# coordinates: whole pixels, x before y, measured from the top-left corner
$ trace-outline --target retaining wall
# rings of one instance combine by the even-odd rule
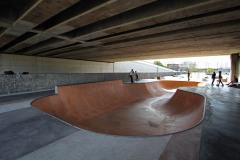
[[[66,73],[62,74],[58,73],[60,74],[32,74],[22,75],[18,74],[10,75],[0,75],[0,96],[12,94],[41,91],[49,90],[53,90],[56,85],[62,85],[75,84],[93,82],[107,81],[114,80],[122,80],[125,82],[130,82],[129,73],[75,73],[77,74],[71,73]],[[175,73],[171,72],[161,72],[159,73],[139,73],[139,78],[142,79],[150,79],[159,76],[173,75]]]

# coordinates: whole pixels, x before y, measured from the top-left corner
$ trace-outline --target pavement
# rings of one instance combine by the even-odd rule
[[[179,159],[188,160],[210,160],[214,159],[223,160],[235,160],[240,159],[240,131],[239,127],[240,123],[240,89],[225,86],[221,87],[207,85],[204,87],[183,87],[181,90],[202,94],[206,97],[205,116],[203,122],[193,128],[181,132],[159,136],[148,136],[144,137],[134,136],[122,136],[102,134],[89,131],[75,127],[33,107],[29,104],[31,100],[40,97],[38,96],[28,99],[26,95],[21,99],[21,95],[15,99],[0,102],[0,155],[0,159],[20,159],[24,160],[37,159],[79,160],[134,160],[175,160]]]

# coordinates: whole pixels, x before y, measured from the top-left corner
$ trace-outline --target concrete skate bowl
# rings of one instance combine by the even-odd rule
[[[48,113],[53,116],[80,128],[104,134],[130,136],[148,136],[169,134],[186,130],[191,128],[199,124],[203,120],[204,114],[205,97],[201,95],[177,89],[178,90],[166,99],[166,95],[170,93],[165,91],[164,87],[174,89],[169,85],[175,81],[157,81],[146,83],[123,84],[121,80],[116,81],[112,81],[65,86],[58,86],[58,94],[45,97],[36,100],[32,102],[32,105],[43,111]],[[197,82],[192,82],[176,81],[178,87],[183,86],[196,86],[200,84]]]

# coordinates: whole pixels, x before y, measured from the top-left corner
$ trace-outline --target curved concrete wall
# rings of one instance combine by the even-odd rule
[[[203,118],[205,98],[200,95],[178,90],[171,99],[162,101],[155,97],[160,97],[166,93],[164,87],[168,87],[173,81],[167,83],[167,81],[157,81],[145,83],[123,84],[122,81],[109,81],[107,82],[103,82],[64,86],[58,86],[58,94],[38,99],[32,103],[32,105],[56,117],[76,126],[101,133],[123,135],[136,135],[140,136],[147,135],[158,135],[178,132],[192,127],[200,123]],[[178,86],[197,86],[198,82],[195,83],[182,81],[176,81]],[[147,99],[147,105],[142,102]],[[132,127],[128,127],[130,123]],[[135,104],[140,101],[141,103]]]

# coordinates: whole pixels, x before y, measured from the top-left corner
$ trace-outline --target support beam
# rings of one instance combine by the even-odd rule
[[[139,37],[135,38],[131,38],[126,40],[122,40],[115,42],[104,44],[104,47],[109,49],[109,48],[113,47],[113,49],[120,51],[122,46],[123,47],[129,47],[131,48],[135,46],[142,48],[140,45],[142,45],[151,48],[152,43],[157,43],[155,44],[161,45],[162,42],[167,42],[174,43],[174,40],[183,40],[187,39],[192,38],[192,39],[204,36],[217,35],[219,35],[227,33],[232,33],[240,31],[240,20],[235,20],[233,21],[223,22],[210,25],[199,26],[180,30],[172,31],[156,34]],[[101,53],[98,47],[97,46],[95,51],[94,48],[89,50],[88,48],[80,50],[71,51],[63,53],[57,54],[55,55],[78,55],[90,53],[89,54],[96,52]]]
[[[127,57],[122,57],[106,58],[102,58],[106,61],[110,63],[112,62],[129,61],[143,60],[154,59],[158,59],[175,58],[179,58],[179,53],[163,54],[160,55],[154,52],[149,52],[147,53],[152,55],[151,56],[147,55],[137,56],[132,56],[125,58]],[[217,50],[215,51],[207,51],[197,52],[185,53],[181,53],[181,58],[187,57],[199,57],[214,56],[229,55],[229,50]],[[78,60],[89,60],[94,61],[97,59],[83,59],[79,58]],[[96,58],[99,60],[102,60],[98,58]],[[71,59],[70,57],[69,59]]]
[[[171,31],[171,30],[175,30],[187,28],[192,27],[205,25],[227,21],[239,19],[240,15],[240,6],[236,7],[225,9],[219,11],[213,12],[207,14],[203,14],[195,16],[192,16],[167,22],[145,27],[132,30],[126,32],[122,32],[108,36],[106,36],[95,39],[88,41],[89,45],[100,45],[108,42],[112,42],[131,38],[154,34]],[[222,19],[223,15],[226,19]],[[47,52],[48,52],[46,49],[46,55],[48,55]],[[58,52],[57,48],[55,52]],[[82,48],[81,44],[79,47]],[[53,49],[52,52],[54,51]]]
[[[173,20],[166,22],[160,23],[153,25],[145,27],[135,29],[117,33],[89,40],[86,42],[94,42],[98,41],[101,44],[114,41],[127,39],[137,37],[154,34],[160,33],[187,28],[206,25],[234,20],[235,20],[239,19],[240,15],[240,6],[235,7],[212,12],[198,15],[191,16]]]
[[[102,7],[110,4],[116,2],[116,0],[90,0],[92,1],[86,0],[82,0],[62,12],[53,17],[42,23],[36,27],[34,29],[42,31],[46,31],[54,28],[60,25],[65,24],[82,16]]]
[[[101,36],[104,36],[103,32],[110,29],[121,27],[147,20],[161,16],[165,16],[189,9],[195,8],[201,6],[207,5],[208,4],[215,3],[222,0],[197,0],[193,1],[185,0],[180,1],[178,0],[174,0],[167,3],[164,1],[158,1],[154,3],[140,7],[118,15],[105,19],[89,25],[87,26],[81,27],[62,35],[73,38],[78,38],[82,40],[87,40],[85,39],[91,36],[88,36],[93,34],[98,35],[95,33],[101,31]],[[81,35],[82,36],[86,37],[83,39],[81,39]],[[107,35],[109,34],[105,33],[105,37]]]
[[[59,53],[63,53],[68,51],[72,49],[76,49],[74,48],[80,49],[82,48],[82,44],[78,43],[73,43],[75,44],[68,45],[61,47],[54,48],[49,50],[33,54],[35,55],[42,56],[48,56],[55,55],[57,51],[58,54]]]
[[[33,30],[40,31],[40,34],[52,34],[52,33],[56,34],[61,34],[59,33],[55,33],[56,31],[55,30],[59,27],[61,28],[61,32],[65,33],[64,27],[69,29],[71,30],[74,28],[70,26],[67,27],[65,24],[69,23],[69,22],[77,20],[81,21],[81,17],[85,15],[89,14],[106,6],[110,6],[111,4],[118,3],[120,4],[120,1],[116,0],[95,0],[91,1],[87,0],[82,0],[84,1],[80,1],[67,9],[49,19],[35,27]],[[135,0],[131,1],[130,6],[126,6],[120,10],[113,11],[109,14],[106,16],[111,16],[119,13],[120,12],[133,8],[137,7],[144,4],[150,3],[157,0]],[[25,41],[31,41],[31,38],[35,38],[33,37],[29,37],[20,43],[10,47],[10,49],[18,46],[19,45],[26,43]],[[73,40],[76,42],[83,42],[80,40]],[[62,37],[64,36],[59,36]]]
[[[111,38],[111,36],[108,37],[103,37],[103,42],[106,42],[111,41],[110,44],[116,44],[113,41],[118,39],[118,37],[123,38],[122,42],[123,42],[125,46],[129,41],[124,39],[131,37],[132,34],[135,37],[143,35],[150,35],[142,38],[151,37],[151,29],[152,31],[153,29],[152,34],[156,34],[158,32],[165,32],[170,30],[174,30],[191,27],[205,25],[206,30],[208,30],[208,24],[211,23],[223,22],[227,25],[228,22],[224,22],[227,20],[234,20],[238,18],[240,13],[239,10],[239,6],[231,8],[230,8],[206,14],[199,15],[171,21],[170,22],[162,23],[152,26],[146,27],[125,33],[122,34],[124,35],[117,34],[119,35],[115,35],[116,37]],[[225,19],[221,19],[221,17],[225,17]],[[121,43],[121,39],[119,42]],[[134,40],[134,38],[131,39]],[[143,33],[145,34],[140,34]],[[166,36],[167,38],[167,33]],[[98,38],[97,41],[99,40]],[[102,43],[97,43],[100,44]]]
[[[230,21],[217,23],[208,25],[202,25],[194,27],[191,27],[183,29],[175,30],[167,32],[160,33],[151,35],[142,36],[134,38],[127,39],[125,40],[121,40],[104,44],[104,46],[114,45],[119,44],[132,45],[136,42],[146,41],[150,39],[156,39],[160,38],[164,39],[172,37],[174,37],[181,38],[178,36],[185,37],[192,37],[202,35],[222,34],[228,32],[230,32],[239,31],[240,19],[236,20],[234,20]]]
[[[13,4],[12,8],[0,8],[0,11],[1,9],[0,15],[4,15],[4,16],[8,22],[9,26],[11,24],[13,26],[32,10],[40,3],[44,0],[22,0],[17,3],[19,3],[18,6],[15,5],[17,4]],[[0,34],[0,37],[7,32],[10,28],[10,27]],[[5,12],[3,13],[5,14],[1,14],[1,12]],[[17,10],[15,7],[18,7]],[[0,18],[1,19],[3,19],[4,18]],[[0,20],[1,21],[3,20]]]
[[[239,55],[237,52],[236,54],[232,54],[230,55],[231,65],[231,69],[230,78],[231,76],[230,82],[232,80],[234,76],[238,77],[239,73],[238,67],[239,63],[238,65],[239,61]]]
[[[95,0],[93,1],[85,0],[78,3],[77,3],[71,7],[57,15],[52,18],[51,18],[40,24],[32,30],[42,30],[44,31],[50,29],[54,29],[55,26],[61,25],[70,21],[76,18],[81,15],[97,9],[99,9],[99,7],[104,7],[102,6],[108,5],[116,1],[117,0]],[[24,43],[32,38],[34,38],[34,35],[30,36],[25,36],[24,35],[25,39],[21,39],[21,41],[15,41],[15,43],[7,44],[7,47],[5,46],[1,48],[2,51],[12,48],[18,45],[24,44]],[[30,10],[23,14],[26,15]],[[39,0],[39,2],[41,1],[43,0]],[[15,24],[17,22],[16,20]],[[38,4],[34,5],[35,6]]]
[[[123,58],[130,61],[131,60],[142,60],[146,59],[163,58],[178,58],[178,55],[181,55],[181,57],[185,57],[206,56],[210,56],[211,54],[215,55],[219,54],[220,55],[224,54],[225,55],[229,54],[229,52],[234,52],[239,51],[240,48],[236,48],[229,50],[227,45],[221,44],[223,45],[218,44],[220,45],[216,45],[216,47],[206,46],[206,48],[204,48],[196,46],[189,46],[188,50],[185,47],[176,49],[177,48],[171,48],[163,50],[130,50],[122,50],[122,52],[111,52],[105,51],[107,52],[102,52],[102,55],[94,56],[86,56],[88,55],[82,56],[73,55],[69,56],[53,56],[56,58],[80,59],[85,60],[95,60],[99,59],[103,60],[104,59],[107,61],[113,59],[117,61],[120,61],[117,59],[121,59]]]
[[[27,47],[15,53],[19,54],[22,54],[27,55],[30,51],[40,49],[43,47],[49,46],[56,43],[60,42],[64,41],[63,40],[56,38],[51,38],[45,41],[43,41],[34,45],[32,45],[29,47]]]
[[[62,1],[26,0],[19,1],[11,0],[2,1],[0,3],[0,15],[0,53],[35,56],[51,57],[73,59],[80,59],[98,61],[117,61],[129,58],[130,60],[162,56],[166,56],[173,57],[191,54],[199,55],[240,53],[240,5],[239,0],[233,0],[229,1],[223,0],[173,0],[169,1],[165,0],[112,0],[66,0]]]
[[[28,32],[26,33],[21,36],[20,36],[12,41],[6,45],[4,45],[4,46],[0,48],[0,52],[2,52],[14,45],[18,44],[19,43],[20,43],[27,38],[31,37],[38,34],[30,32]]]

